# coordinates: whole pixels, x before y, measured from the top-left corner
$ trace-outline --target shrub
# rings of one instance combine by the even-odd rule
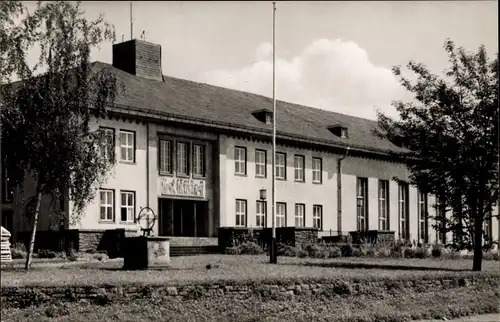
[[[239,254],[258,255],[263,253],[264,252],[262,248],[257,244],[253,242],[246,242],[244,243],[243,243],[238,246],[239,252]]]
[[[66,250],[66,258],[70,261],[77,261],[77,255],[76,251],[72,248],[70,248]]]
[[[414,254],[414,257],[419,259],[423,259],[428,257],[428,253],[426,249],[422,247],[417,247],[414,251],[413,256]]]
[[[57,257],[57,256],[56,252],[49,250],[44,249],[40,249],[39,251],[38,249],[38,256],[39,258],[50,259]]]
[[[277,245],[277,254],[280,256],[292,257],[296,257],[303,258],[308,256],[308,253],[304,250],[296,248],[296,247],[280,243],[280,244]]]
[[[402,254],[404,258],[415,258],[415,249],[414,249],[410,247],[404,247],[402,250]]]
[[[329,258],[337,258],[342,256],[342,252],[340,248],[336,246],[331,246],[333,247],[329,248]]]
[[[368,243],[363,243],[359,245],[359,248],[360,256],[364,256],[363,257],[368,255],[373,256],[375,252],[374,252],[372,244]]]
[[[236,246],[231,246],[233,247],[226,248],[225,252],[227,253],[225,254],[234,255],[238,255],[239,253],[239,248]]]
[[[443,247],[441,245],[437,244],[438,245],[434,245],[432,248],[431,254],[433,258],[440,258],[443,254]]]
[[[18,242],[18,243],[13,244],[10,250],[11,250],[11,253],[12,259],[22,259],[26,258],[27,254],[25,245],[22,243]]]
[[[462,255],[460,251],[452,251],[450,254],[450,258],[455,260],[457,259],[461,259],[462,257]]]
[[[317,245],[313,244],[312,244],[305,246],[304,250],[307,254],[309,257],[316,258],[327,258],[329,257],[329,253],[328,249],[324,246]]]
[[[404,253],[404,247],[401,243],[397,243],[391,248],[391,252],[390,256],[394,258],[399,258],[403,257]]]
[[[341,246],[341,252],[343,257],[350,257],[354,256],[354,248],[352,244],[350,243],[349,243]]]
[[[388,246],[377,246],[375,250],[375,256],[383,258],[387,258],[391,256],[391,248]]]

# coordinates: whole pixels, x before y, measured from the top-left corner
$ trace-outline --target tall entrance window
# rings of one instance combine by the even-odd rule
[[[358,177],[357,182],[357,231],[363,231],[368,230],[368,179],[364,178]]]

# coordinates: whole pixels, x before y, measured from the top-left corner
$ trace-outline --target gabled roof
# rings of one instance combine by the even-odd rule
[[[176,116],[180,118],[196,118],[209,124],[227,124],[236,128],[261,130],[267,134],[272,129],[272,125],[261,122],[251,114],[257,110],[265,109],[272,111],[273,103],[271,98],[246,92],[165,76],[163,82],[141,78],[120,70],[106,63],[96,62],[94,67],[98,69],[105,68],[113,72],[125,87],[124,93],[116,99],[117,106],[124,106],[139,110],[147,110]],[[377,152],[403,152],[407,151],[390,142],[373,135],[372,130],[378,125],[374,121],[277,100],[277,132],[285,134],[290,137],[304,138],[324,144],[339,146],[349,146],[353,149],[359,148]],[[343,139],[332,134],[328,128],[334,124],[340,124],[349,128],[349,139]]]

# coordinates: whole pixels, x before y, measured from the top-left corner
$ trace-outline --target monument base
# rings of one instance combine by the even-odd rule
[[[167,267],[170,263],[170,238],[166,237],[150,237],[141,236],[137,237],[126,237],[123,247],[124,259],[124,264],[123,268],[127,270],[135,270],[146,269],[156,267]]]

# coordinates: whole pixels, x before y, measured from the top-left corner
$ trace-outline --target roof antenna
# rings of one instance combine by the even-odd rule
[[[130,1],[130,35],[132,41],[133,38],[133,26],[132,9],[132,1]]]

